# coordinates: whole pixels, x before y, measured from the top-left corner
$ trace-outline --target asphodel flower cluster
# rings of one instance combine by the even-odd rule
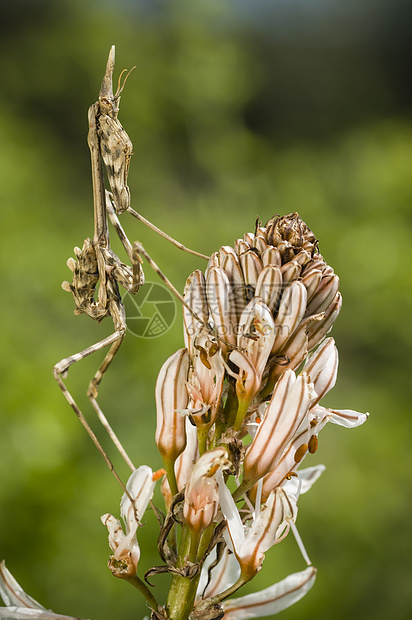
[[[232,620],[273,615],[299,600],[312,587],[316,574],[296,528],[299,495],[308,491],[325,468],[321,465],[300,467],[317,450],[319,433],[328,421],[349,428],[361,425],[369,415],[349,410],[334,410],[321,405],[322,398],[333,388],[337,377],[338,355],[334,340],[327,336],[341,308],[338,277],[319,252],[316,238],[296,212],[284,217],[275,217],[231,245],[222,247],[210,257],[206,271],[195,270],[188,278],[184,293],[184,347],[175,353],[162,365],[156,387],[157,424],[156,441],[166,474],[160,486],[166,509],[159,538],[159,550],[164,565],[149,570],[146,576],[168,571],[173,579],[166,604],[162,606],[147,597],[153,617],[173,620],[226,618]],[[154,476],[145,465],[134,473],[122,501],[125,532],[118,520],[108,514],[102,518],[109,529],[113,573],[136,582],[139,558],[138,531],[144,509],[153,496]],[[266,552],[293,531],[307,567],[258,593],[237,598],[231,597],[262,569]]]

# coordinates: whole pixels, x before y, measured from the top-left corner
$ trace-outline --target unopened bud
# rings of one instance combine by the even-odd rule
[[[186,443],[185,418],[181,412],[188,405],[188,397],[186,385],[189,363],[188,349],[181,349],[169,358],[163,365],[159,373],[156,386],[157,425],[155,439],[158,448],[164,460],[173,461],[184,451]]]

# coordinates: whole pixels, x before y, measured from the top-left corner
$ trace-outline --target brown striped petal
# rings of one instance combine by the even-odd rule
[[[261,256],[266,249],[267,245],[266,241],[264,237],[258,235],[258,236],[255,237],[254,244],[253,248],[254,246],[260,254]]]
[[[242,239],[237,239],[234,245],[234,249],[237,255],[240,256],[244,253],[250,250],[250,246]]]
[[[207,324],[209,317],[209,311],[207,303],[205,278],[203,274],[200,270],[196,270],[188,277],[185,287],[183,297],[185,301],[196,314]],[[193,339],[200,330],[204,327],[193,315],[188,308],[183,307],[184,333],[186,347],[191,351],[191,346]]]
[[[301,278],[301,282],[303,283],[307,290],[307,302],[309,302],[318,288],[320,283],[322,279],[322,271],[314,269],[307,273]]]
[[[237,258],[237,254],[231,246],[222,246],[219,250],[218,254],[219,256],[219,264],[214,266],[219,266],[223,267],[223,264],[227,256],[233,256]]]
[[[188,400],[186,383],[189,365],[189,357],[187,349],[181,349],[174,354],[163,364],[158,377],[155,390],[157,414],[157,425],[155,437],[157,446],[163,458],[173,462],[183,451],[186,445],[185,418],[180,411],[187,408]]]
[[[247,232],[249,233],[245,233],[243,238],[244,242],[248,244],[250,248],[251,247],[254,247],[254,243],[255,237],[254,233],[253,233]]]
[[[301,270],[301,265],[295,261],[290,261],[281,267],[281,271],[284,283],[287,284],[295,280],[299,277]]]
[[[268,246],[266,250],[262,253],[262,263],[264,267],[270,265],[281,267],[282,263],[281,257],[278,249],[272,246]]]
[[[232,288],[227,275],[223,269],[218,267],[212,267],[208,273],[206,283],[206,292],[209,309],[213,320],[213,325],[217,335],[232,345],[236,345],[236,328],[237,320]],[[220,341],[221,350],[226,351],[227,347]]]
[[[278,266],[270,265],[263,268],[258,278],[255,293],[256,297],[260,297],[269,308],[273,312],[283,291],[283,281],[281,271]]]
[[[301,282],[295,281],[285,289],[281,299],[277,316],[275,319],[276,333],[276,338],[272,350],[272,355],[280,350],[291,336],[299,325],[305,313],[307,296],[306,289]]]
[[[328,276],[323,276],[317,290],[310,301],[307,306],[306,315],[307,316],[321,312],[327,309],[338,291],[339,285],[339,279],[337,275]]]
[[[338,292],[329,307],[325,312],[324,320],[311,324],[308,329],[308,351],[311,351],[316,345],[320,343],[332,327],[342,307],[342,298],[340,293]]]
[[[218,485],[215,479],[216,472],[223,469],[227,469],[230,464],[227,458],[227,451],[223,448],[217,448],[203,454],[194,465],[186,487],[183,511],[186,522],[193,531],[200,532],[207,528],[213,521],[217,513],[219,500],[218,495]]]
[[[242,271],[240,265],[238,256],[233,251],[233,255],[229,253],[225,256],[222,262],[222,267],[228,277],[231,286],[235,311],[237,318],[240,317],[247,303],[247,291],[246,289]]]
[[[240,263],[242,270],[244,278],[245,284],[252,286],[255,290],[256,285],[259,275],[263,268],[261,260],[253,250],[249,250],[249,251],[240,255]]]
[[[302,275],[306,275],[314,270],[319,270],[323,273],[324,269],[325,270],[326,266],[325,262],[322,260],[313,258],[311,261],[309,261],[305,267],[304,272],[303,270]]]
[[[311,260],[311,256],[309,252],[303,249],[297,254],[296,254],[293,260],[303,267]]]
[[[220,257],[219,252],[214,252],[209,258],[207,266],[205,272],[205,276],[206,278],[209,271],[212,267],[220,267]]]
[[[281,532],[280,526],[289,520],[295,519],[297,510],[296,503],[292,498],[288,496],[283,489],[276,489],[268,498],[259,514],[253,522],[242,543],[234,546],[234,551],[241,566],[243,576],[244,575],[252,576],[259,571],[265,556],[265,552],[269,550],[277,541],[280,536]]]
[[[309,379],[305,373],[296,378],[295,373],[291,370],[286,370],[277,383],[263,421],[260,426],[253,441],[247,451],[244,463],[244,479],[250,482],[254,482],[274,469],[277,465],[279,459],[288,443],[307,414],[311,401],[312,393],[309,387]]]
[[[309,376],[314,385],[314,387],[317,397],[312,406],[318,403],[324,395],[334,387],[336,381],[338,366],[338,352],[333,338],[327,338],[310,357],[307,361],[303,369]]]
[[[267,239],[267,228],[263,226],[259,226],[256,230],[256,235],[258,236],[262,236],[266,241]]]
[[[248,620],[252,618],[264,617],[271,617],[289,607],[301,599],[311,588],[315,582],[316,572],[316,568],[311,566],[300,572],[291,574],[281,581],[269,587],[257,592],[223,602],[224,614],[224,620]]]
[[[310,436],[310,429],[308,423],[305,428],[296,434],[291,443],[286,448],[279,460],[275,469],[263,478],[262,493],[262,502],[269,496],[270,492],[276,488],[285,478],[288,473],[296,470],[299,464],[296,461],[295,456],[298,450],[304,445],[308,444]]]

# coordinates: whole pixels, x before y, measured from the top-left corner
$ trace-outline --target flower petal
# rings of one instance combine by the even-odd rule
[[[108,538],[110,547],[114,555],[117,560],[125,560],[129,559],[134,567],[137,567],[140,557],[140,549],[136,538],[137,522],[134,527],[126,536],[123,530],[120,521],[110,514],[106,514],[101,517],[102,523],[107,527],[109,534]]]
[[[321,400],[322,397],[334,387],[336,381],[338,366],[338,352],[333,339],[328,337],[308,359],[303,369],[309,376],[314,385],[315,392],[317,393],[317,398],[312,406]]]
[[[240,567],[235,555],[229,551],[227,547],[225,549],[220,560],[209,573],[210,566],[216,561],[216,546],[208,557],[203,565],[200,579],[197,591],[197,597],[210,598],[223,592],[237,581],[240,575]]]
[[[314,583],[316,575],[316,570],[313,566],[302,571],[288,576],[288,577],[274,585],[258,592],[235,599],[223,602],[223,606],[225,611],[224,620],[248,620],[254,618],[274,615],[289,607],[301,599],[310,590]]]
[[[186,444],[185,419],[180,412],[188,405],[188,394],[186,388],[186,383],[189,365],[189,357],[187,349],[180,349],[165,362],[160,370],[156,384],[156,392],[157,424],[155,438],[159,451],[164,459],[174,461],[184,449]]]
[[[199,533],[208,527],[213,521],[217,513],[219,501],[219,489],[216,477],[221,469],[226,469],[230,466],[230,462],[227,457],[227,451],[223,448],[217,448],[203,454],[195,464],[190,477],[186,486],[183,514],[187,523],[192,530]]]
[[[230,538],[225,536],[227,542],[230,549],[234,552],[234,548],[240,546],[244,539],[244,527],[235,502],[230,491],[224,481],[222,472],[218,471],[215,476],[218,484],[219,502],[226,521]]]
[[[213,267],[208,271],[206,283],[206,289],[208,305],[213,319],[213,325],[216,332],[220,338],[222,338],[232,345],[236,344],[236,336],[235,329],[237,322],[233,293],[229,279],[225,271],[219,267]],[[227,347],[220,343],[222,349],[225,353]]]
[[[39,603],[25,592],[7,568],[6,569],[5,561],[0,562],[0,594],[6,606],[15,605],[19,607],[25,607],[44,610],[45,608]]]
[[[228,252],[222,259],[222,267],[228,277],[232,290],[234,309],[235,307],[236,316],[239,318],[247,303],[247,289],[246,289],[242,270],[239,263],[239,259],[233,249],[232,250],[233,254]]]
[[[242,569],[242,573],[253,575],[260,569],[263,561],[265,552],[269,550],[278,540],[283,531],[282,524],[296,517],[297,508],[295,498],[289,495],[282,489],[277,489],[270,494],[267,501],[253,522],[245,537],[243,543],[235,551]]]
[[[16,607],[8,607],[4,608],[0,608],[0,619],[5,620],[28,620],[26,619],[35,620],[81,620],[77,617],[75,618],[70,616],[58,614],[48,610],[43,610],[26,608]]]
[[[297,498],[302,494],[307,493],[326,468],[324,465],[319,464],[319,465],[303,469],[297,471],[298,477],[291,477],[282,487],[287,493],[293,495]]]
[[[140,521],[154,492],[155,483],[152,470],[149,466],[143,465],[136,469],[130,476],[126,485],[129,495],[135,500],[133,507],[127,494],[123,494],[120,506],[121,510],[121,515],[127,524],[129,524],[130,512],[134,513],[131,521],[135,521],[134,515],[136,512]]]
[[[322,341],[324,337],[331,329],[342,307],[342,297],[339,291],[334,299],[326,310],[323,320],[312,324],[308,329],[308,335],[309,339],[308,346],[309,351]]]
[[[305,286],[300,281],[293,281],[284,291],[280,301],[278,313],[275,319],[276,333],[276,338],[272,350],[272,354],[278,352],[292,335],[300,323],[304,315],[306,306],[307,294]]]
[[[361,425],[366,421],[369,416],[369,413],[361,413],[351,410],[337,410],[329,409],[330,415],[331,413],[330,421],[335,424],[343,426],[347,428],[353,428],[357,427]]]
[[[287,445],[299,427],[307,413],[313,396],[313,390],[309,390],[309,380],[305,372],[296,378],[295,373],[291,370],[286,370],[277,383],[263,421],[260,426],[253,441],[247,451],[244,463],[244,479],[253,482],[276,468],[279,459]]]
[[[282,264],[282,261],[279,250],[275,247],[269,245],[264,251],[262,255],[262,263],[264,267],[270,265],[276,266],[280,268]]]
[[[283,281],[281,272],[279,267],[274,265],[268,265],[263,269],[259,275],[257,282],[255,295],[261,298],[265,304],[269,307],[272,313],[275,309],[278,301],[283,291]]]
[[[209,311],[206,298],[206,286],[204,274],[199,270],[195,270],[188,278],[185,287],[183,297],[185,301],[189,306],[199,317],[206,325],[209,317]],[[188,349],[191,349],[191,343],[198,332],[202,329],[204,325],[195,319],[192,313],[185,305],[183,308],[184,330],[185,344]]]
[[[338,291],[339,287],[339,277],[333,274],[334,275],[324,275],[318,287],[316,292],[307,306],[306,312],[306,316],[319,313],[327,309]]]
[[[262,271],[263,267],[261,260],[253,250],[249,250],[246,252],[241,254],[239,258],[245,282],[246,285],[250,285],[255,290],[259,275]]]

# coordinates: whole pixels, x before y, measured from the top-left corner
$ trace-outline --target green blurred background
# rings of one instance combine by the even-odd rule
[[[411,4],[406,0],[222,0],[130,1],[99,0],[3,0],[0,11],[0,53],[2,92],[0,103],[1,265],[0,556],[29,593],[54,611],[96,620],[143,618],[146,609],[139,594],[111,576],[106,567],[109,551],[100,515],[108,511],[117,514],[121,492],[56,386],[51,371],[53,364],[110,333],[110,320],[97,327],[87,316],[73,316],[74,301],[59,286],[70,274],[64,262],[92,231],[92,198],[87,132],[87,107],[96,100],[110,45],[117,45],[116,73],[137,64],[122,95],[120,118],[135,145],[129,178],[133,207],[185,244],[207,254],[253,229],[254,221],[297,210],[319,238],[322,253],[341,278],[344,307],[333,331],[340,353],[340,376],[325,404],[372,412],[367,424],[353,431],[331,425],[321,433],[319,450],[308,465],[323,462],[328,468],[311,492],[300,500],[299,528],[318,573],[317,583],[309,595],[279,618],[402,620],[412,612],[411,564],[412,548],[410,501],[411,464],[410,359],[412,341],[410,240],[412,231]],[[154,445],[154,385],[161,363],[182,344],[181,311],[172,329],[160,339],[144,340],[128,335],[100,390],[100,401],[136,464],[161,465]],[[180,290],[189,272],[203,263],[180,252],[124,214],[121,219],[131,239],[140,239]],[[252,589],[262,588],[304,566],[292,538],[270,551]],[[97,354],[70,369],[69,386],[89,414],[85,388],[98,364]],[[142,571],[158,563],[153,542],[157,529],[150,511],[145,529],[140,531]],[[124,477],[127,471],[95,425]],[[166,592],[169,578],[159,575],[156,590]],[[146,267],[147,279],[157,280]]]

